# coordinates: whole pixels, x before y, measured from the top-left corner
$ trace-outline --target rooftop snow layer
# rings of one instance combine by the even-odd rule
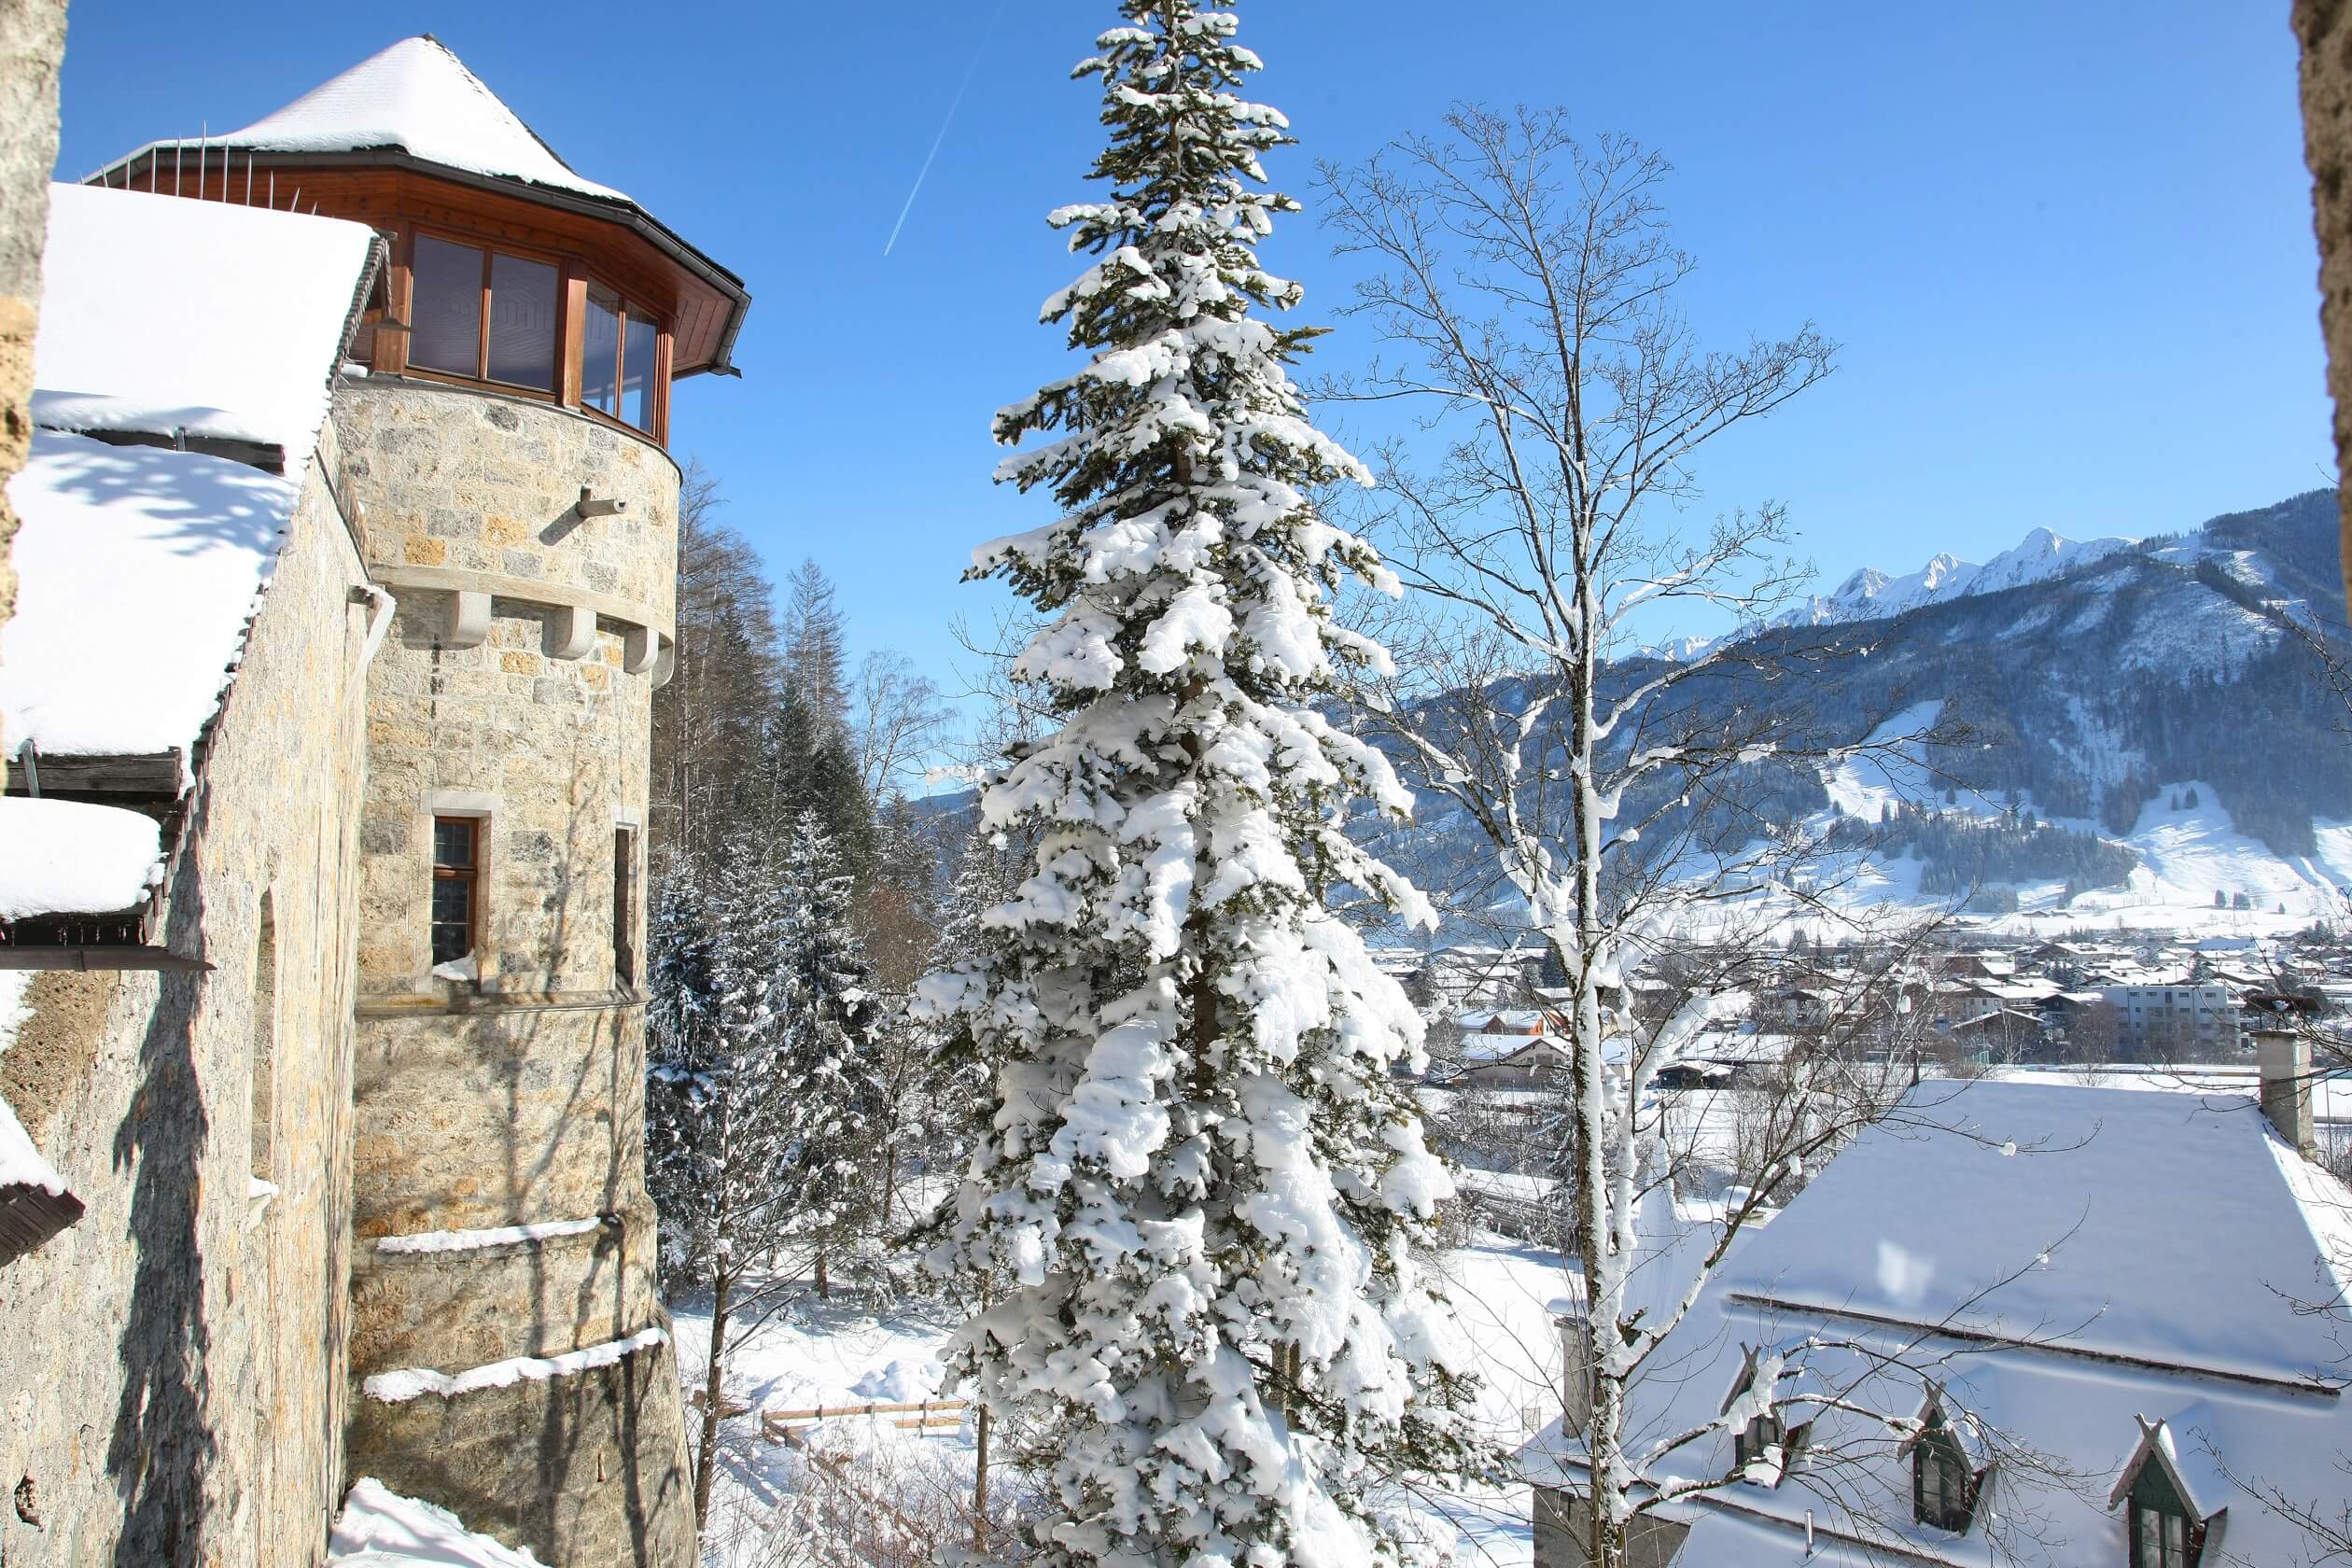
[[[2007,1560],[2009,1535],[1984,1514],[1965,1536],[1912,1523],[1911,1466],[1895,1438],[1922,1413],[1931,1379],[1946,1416],[1998,1438],[1992,1505],[2049,1568],[2109,1568],[2126,1556],[2121,1510],[2107,1505],[2151,1422],[2161,1421],[2201,1513],[2226,1513],[2207,1545],[2207,1561],[2296,1561],[2307,1542],[2247,1489],[2297,1497],[2341,1493],[2337,1456],[2352,1449],[2352,1409],[2341,1396],[2340,1324],[2301,1304],[2336,1299],[2336,1276],[2322,1256],[2346,1257],[2345,1189],[2288,1150],[2244,1098],[1984,1082],[1923,1085],[1887,1124],[1861,1136],[1765,1229],[1741,1238],[1633,1386],[1628,1421],[1637,1439],[1663,1444],[1648,1472],[1658,1482],[1717,1482],[1691,1505],[1701,1519],[1676,1561],[1699,1568],[1884,1560],[1841,1541],[1804,1557],[1804,1522],[1921,1561],[1974,1565]],[[1727,1408],[1765,1351],[1785,1367],[1776,1385],[1785,1423],[1811,1422],[1809,1453],[1784,1477],[1723,1481],[1738,1465]],[[1581,1484],[1582,1446],[1553,1422],[1520,1455],[1537,1484]],[[2034,1341],[1986,1344],[1938,1332],[1945,1314],[1956,1328]]]
[[[433,1505],[397,1494],[373,1478],[356,1481],[332,1529],[328,1561],[347,1568],[393,1568],[397,1565],[430,1564],[437,1568],[543,1568],[537,1558],[526,1549],[508,1547],[486,1535],[469,1532],[455,1514]]]
[[[137,906],[147,895],[161,855],[159,824],[147,815],[122,808],[59,800],[0,796],[0,920],[60,914],[108,914]]]
[[[153,753],[191,747],[215,711],[241,649],[257,592],[272,574],[282,528],[300,494],[296,483],[225,458],[153,447],[111,445],[85,437],[35,430],[27,465],[7,489],[21,525],[12,550],[20,582],[15,614],[0,630],[0,717],[10,747],[31,739],[42,752],[91,754]]]
[[[67,422],[60,399],[98,399],[84,428],[163,429],[165,417],[200,415],[206,433],[263,441],[284,448],[288,472],[298,474],[316,444],[347,320],[374,241],[363,225],[292,213],[80,186],[52,185],[35,377],[49,425]]]
[[[209,144],[266,152],[346,152],[398,147],[419,160],[470,173],[503,177],[616,202],[630,201],[623,192],[581,177],[446,47],[427,35],[402,39],[244,129],[209,138]],[[142,147],[197,147],[193,139]]]
[[[2347,1194],[2335,1190],[2333,1206],[2308,1200],[2322,1179],[2279,1144],[2262,1113],[2247,1098],[1981,1080],[1930,1083],[1911,1091],[1900,1111],[1840,1155],[1724,1280],[1727,1288],[1764,1298],[2039,1341],[2246,1376],[2343,1383],[2341,1329],[2327,1314],[2289,1311],[2285,1302],[2338,1299],[2352,1251],[2330,1262]]]

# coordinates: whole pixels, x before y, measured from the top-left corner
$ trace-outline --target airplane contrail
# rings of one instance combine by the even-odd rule
[[[889,255],[958,111],[985,52],[987,41],[1002,15],[1007,0],[1000,1],[943,119],[942,123],[889,234],[881,255],[886,258]]]

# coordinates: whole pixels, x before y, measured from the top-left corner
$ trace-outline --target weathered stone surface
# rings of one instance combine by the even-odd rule
[[[458,1512],[470,1528],[532,1550],[544,1562],[567,1568],[684,1568],[697,1561],[679,1380],[672,1347],[666,1340],[606,1368],[441,1398],[430,1394],[392,1406],[360,1396],[355,1401],[349,1458],[354,1474],[372,1475],[398,1492],[438,1501]]]
[[[49,181],[59,145],[59,73],[65,34],[65,0],[7,0],[0,4],[0,623],[14,607],[15,581],[8,553],[19,524],[6,498],[5,483],[23,467],[31,439],[30,397]]]
[[[356,834],[362,764],[359,656],[366,615],[347,602],[359,561],[315,469],[224,709],[204,748],[170,880],[163,929],[170,945],[215,965],[208,974],[45,975],[30,993],[36,1014],[1,1061],[34,1137],[90,1209],[80,1223],[0,1273],[0,1478],[35,1480],[40,1527],[0,1508],[0,1560],[14,1568],[198,1564],[306,1568],[323,1559],[327,1523],[342,1494],[350,1229],[349,1102]],[[275,985],[257,986],[266,906]],[[279,1189],[265,1205],[247,1193],[257,1174]],[[259,995],[272,996],[273,1029],[256,1015]]]
[[[408,586],[370,685],[369,774],[360,831],[359,1009],[354,1071],[354,1230],[364,1251],[353,1284],[352,1379],[421,1366],[447,1373],[623,1339],[658,1322],[652,1211],[643,1187],[643,1003],[616,973],[615,915],[629,924],[627,949],[643,951],[642,908],[613,909],[616,833],[645,820],[651,728],[650,681],[615,674],[624,626],[671,623],[678,471],[660,451],[562,410],[409,384],[353,382],[338,392],[335,417],[350,493],[366,508],[373,559],[496,578],[489,632],[478,647],[447,647],[446,591]],[[694,1558],[683,1431],[667,1346],[605,1372],[396,1406],[354,1405],[353,1466],[534,1550],[553,1568],[641,1562],[685,1568]],[[483,820],[476,982],[431,975],[432,817],[444,812]],[[381,1237],[583,1219],[614,1215],[611,1232],[527,1246],[386,1257],[372,1247]],[[553,659],[583,594],[604,595],[637,619],[599,625],[584,658]],[[628,503],[623,516],[581,521],[574,509],[581,488]]]

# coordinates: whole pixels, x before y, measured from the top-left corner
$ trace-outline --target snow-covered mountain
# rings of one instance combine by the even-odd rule
[[[1784,624],[1818,624],[1899,615],[1923,607],[1969,595],[2009,589],[2055,577],[2110,554],[2138,547],[2140,539],[2123,537],[2070,539],[2037,525],[2018,545],[1978,566],[1949,553],[1937,553],[1916,571],[1895,577],[1872,567],[1856,570],[1830,595],[1815,595],[1784,619]]]
[[[2166,924],[2342,919],[2352,903],[2352,751],[2345,708],[2307,649],[2308,630],[2341,617],[2334,493],[2319,490],[2261,510],[2213,518],[2191,531],[2075,540],[2041,528],[1979,566],[1943,553],[1901,578],[1866,569],[1785,621],[1734,637],[1797,645],[1815,624],[1872,622],[1866,658],[1835,661],[1773,689],[1763,700],[1791,706],[1827,744],[1859,740],[1890,714],[1934,714],[1954,738],[1921,748],[1908,789],[1876,795],[1836,774],[1772,777],[1765,814],[1833,826],[1877,868],[1861,880],[1884,898],[1935,903],[1961,896],[2036,920]],[[1438,810],[1381,847],[1428,887],[1475,887],[1487,859],[1476,827]],[[1759,688],[1737,676],[1702,673],[1685,690],[1695,702],[1755,703]],[[1644,650],[1607,678],[1630,686],[1647,660],[1696,660],[1713,644],[1690,640]]]

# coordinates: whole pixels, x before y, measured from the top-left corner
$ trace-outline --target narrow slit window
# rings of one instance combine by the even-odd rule
[[[633,987],[637,979],[634,937],[636,919],[636,833],[632,828],[616,828],[614,843],[612,906],[612,933],[615,985],[617,989]]]
[[[434,859],[430,928],[432,961],[437,965],[456,961],[475,951],[480,912],[479,886],[482,822],[476,819],[441,817],[434,819]]]
[[[274,1180],[275,1065],[277,961],[273,894],[265,891],[261,899],[252,987],[252,1029],[250,1116],[250,1174],[256,1181]]]

